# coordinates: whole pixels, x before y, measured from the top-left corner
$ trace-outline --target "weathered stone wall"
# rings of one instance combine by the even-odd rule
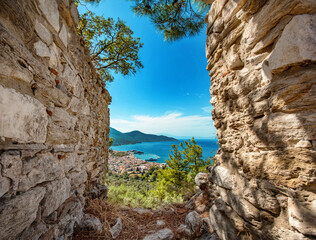
[[[0,0],[0,174],[0,239],[64,239],[71,235],[75,223],[81,220],[85,191],[94,191],[93,187],[103,175],[107,161],[109,116],[108,107],[110,96],[104,88],[104,84],[97,76],[89,60],[88,50],[83,47],[81,40],[76,33],[76,26],[78,22],[78,12],[71,0]]]
[[[312,0],[215,0],[207,16],[207,35],[206,52],[211,79],[211,102],[214,107],[212,114],[217,131],[220,149],[216,155],[216,166],[210,169],[210,177],[214,190],[219,196],[212,203],[210,214],[212,226],[221,239],[316,239],[316,84],[316,1]]]

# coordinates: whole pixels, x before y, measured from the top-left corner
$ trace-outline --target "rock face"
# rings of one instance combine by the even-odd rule
[[[312,239],[316,237],[315,229],[316,215],[315,203],[316,199],[316,170],[316,67],[315,63],[316,49],[316,1],[286,0],[215,0],[206,18],[207,25],[207,35],[206,52],[211,79],[211,102],[214,107],[212,114],[220,146],[215,158],[216,166],[210,168],[209,181],[214,199],[210,200],[210,223],[220,239]]]
[[[83,215],[84,194],[99,196],[100,179],[104,174],[107,161],[109,124],[108,104],[111,100],[109,95],[90,62],[88,50],[82,45],[76,31],[78,20],[78,12],[71,0],[2,0],[0,4],[0,220],[0,239],[66,239],[72,235],[74,225],[80,222]]]

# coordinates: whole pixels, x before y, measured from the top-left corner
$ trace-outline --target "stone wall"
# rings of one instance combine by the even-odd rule
[[[0,174],[0,239],[64,239],[71,235],[75,224],[81,220],[85,192],[96,191],[95,186],[104,174],[107,161],[109,117],[108,105],[111,100],[89,59],[89,51],[83,47],[82,41],[75,31],[78,20],[78,12],[71,0],[0,0]]]
[[[212,114],[216,128],[220,149],[216,155],[216,166],[210,169],[210,178],[213,185],[213,191],[219,196],[211,202],[210,217],[212,226],[221,239],[312,239],[316,237],[316,84],[316,1],[312,0],[215,0],[206,18],[207,30],[206,54],[208,59],[207,69],[211,77],[211,102],[214,107]]]

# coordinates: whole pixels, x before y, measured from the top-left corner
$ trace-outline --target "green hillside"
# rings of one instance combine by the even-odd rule
[[[177,139],[161,135],[147,134],[143,133],[139,131],[134,131],[126,133],[123,133],[115,129],[110,127],[110,137],[114,138],[113,146],[125,145],[130,144],[134,144],[144,142],[153,142],[172,141],[178,141]]]

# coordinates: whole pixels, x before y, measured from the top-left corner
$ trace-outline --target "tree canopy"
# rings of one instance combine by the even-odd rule
[[[141,16],[145,16],[149,17],[152,22],[159,31],[163,33],[165,40],[170,41],[177,40],[184,37],[191,36],[195,35],[201,31],[204,25],[204,19],[206,12],[208,9],[208,4],[206,4],[201,0],[128,0],[134,2],[133,10],[137,15]]]
[[[81,15],[78,28],[78,32],[84,37],[87,46],[90,48],[92,60],[102,79],[106,82],[112,82],[114,79],[111,72],[119,73],[125,76],[135,74],[137,70],[143,68],[143,66],[138,56],[139,50],[144,45],[140,42],[140,38],[133,37],[133,32],[124,22],[119,19],[116,21],[111,18],[105,18],[102,16],[98,16],[90,11],[88,11]]]
[[[180,39],[184,37],[193,36],[199,33],[202,29],[204,25],[204,18],[211,4],[206,4],[207,1],[199,0],[127,0],[134,3],[132,7],[133,12],[140,16],[144,16],[148,17],[159,31],[163,33],[165,40],[170,41],[174,41]],[[102,0],[81,0],[89,3],[98,3]]]
[[[202,148],[198,145],[194,138],[184,141],[184,143],[180,143],[179,145],[171,145],[172,149],[170,155],[169,153],[169,158],[166,162],[167,166],[171,169],[187,173],[191,173],[195,176],[198,172],[202,170],[207,166],[211,164],[211,163],[210,159],[205,160],[203,159],[203,155]]]

